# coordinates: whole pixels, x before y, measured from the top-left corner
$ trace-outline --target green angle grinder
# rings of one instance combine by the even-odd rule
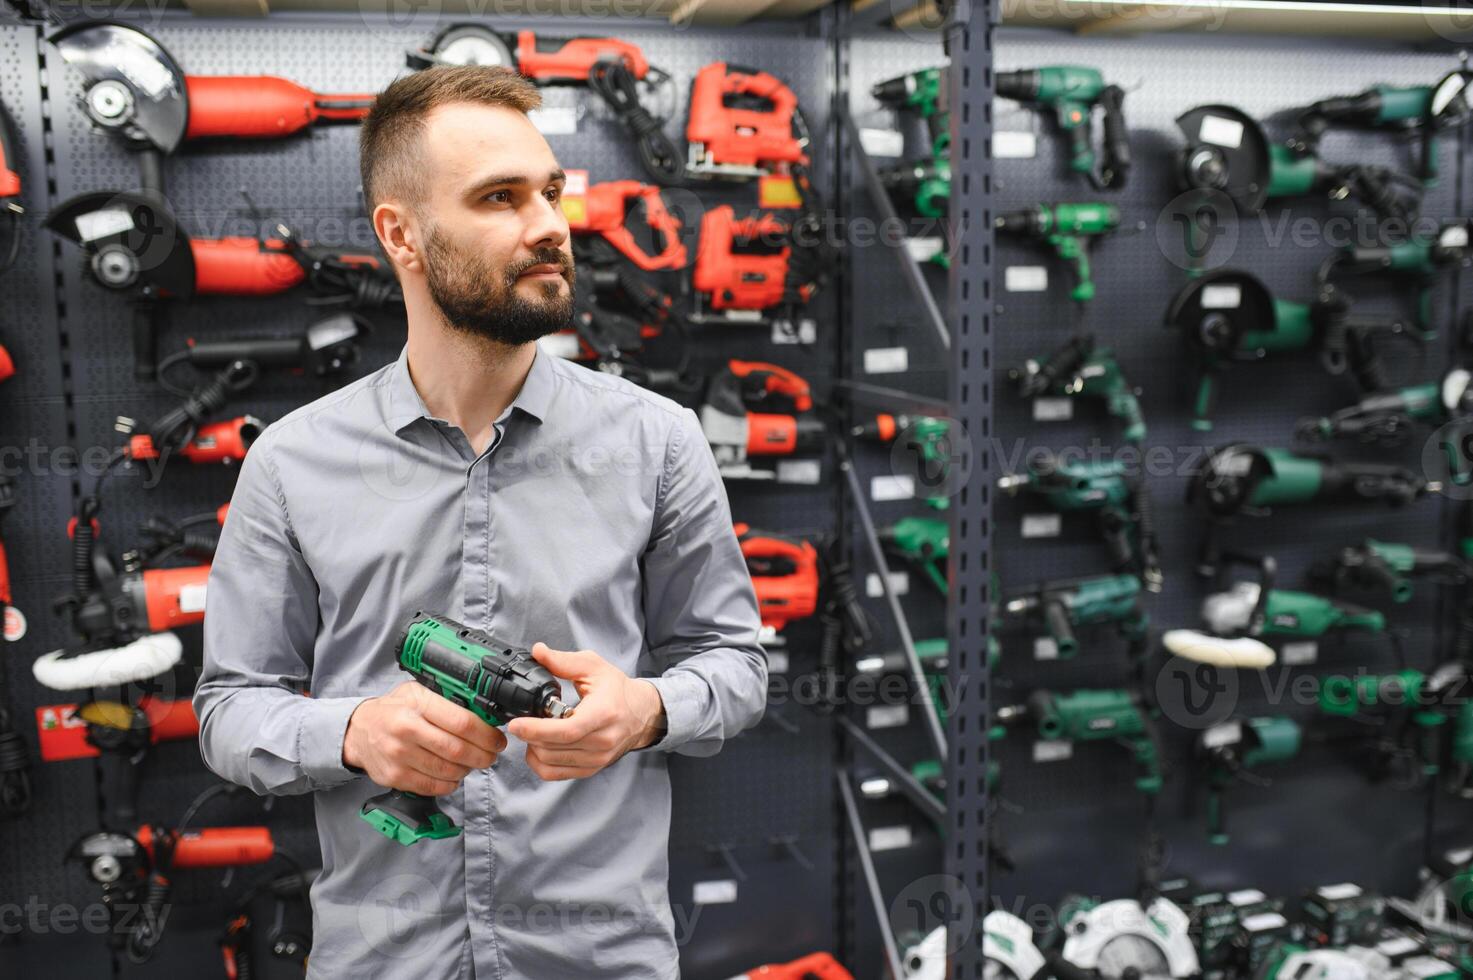
[[[572,712],[560,699],[561,691],[557,680],[527,652],[499,642],[484,631],[468,627],[447,617],[421,611],[414,614],[395,641],[394,652],[398,666],[431,691],[468,710],[490,726],[499,726],[518,717],[563,718]],[[432,798],[406,791],[392,790],[364,802],[359,816],[382,834],[405,846],[426,839],[446,839],[461,833]]]

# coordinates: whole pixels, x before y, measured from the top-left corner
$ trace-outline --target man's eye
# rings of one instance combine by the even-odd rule
[[[486,196],[486,200],[498,203],[510,203],[511,192],[506,190],[501,190],[492,192]]]
[[[561,189],[553,187],[547,190],[546,194],[547,200],[555,202],[561,197]]]

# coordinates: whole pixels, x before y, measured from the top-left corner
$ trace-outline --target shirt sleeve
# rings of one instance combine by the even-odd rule
[[[200,725],[200,747],[205,764],[220,777],[263,794],[288,795],[330,788],[356,777],[342,762],[342,744],[350,716],[365,697],[305,697],[319,619],[317,583],[298,545],[272,456],[269,430],[254,444],[243,462],[207,582],[202,672],[192,700]]]
[[[697,757],[715,754],[726,740],[757,723],[765,709],[767,693],[767,657],[758,643],[760,623],[755,592],[733,528],[727,496],[713,456],[692,410],[683,409],[669,439],[650,541],[643,556],[645,634],[651,656],[662,673],[651,680],[662,696],[667,722],[666,735],[650,747]]]

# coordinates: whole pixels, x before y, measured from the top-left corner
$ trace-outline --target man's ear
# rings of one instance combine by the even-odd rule
[[[399,202],[389,201],[375,206],[372,216],[374,230],[389,261],[399,269],[406,271],[421,272],[423,268],[423,243],[419,226],[409,209]]]

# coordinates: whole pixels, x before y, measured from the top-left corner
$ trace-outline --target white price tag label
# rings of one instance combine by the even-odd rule
[[[1072,399],[1065,397],[1038,397],[1033,400],[1033,420],[1043,422],[1066,421],[1073,419],[1074,404]]]
[[[1228,893],[1226,898],[1229,903],[1237,907],[1261,903],[1267,898],[1264,892],[1257,889],[1244,889]]]
[[[904,347],[892,347],[890,348],[877,348],[865,350],[863,354],[863,366],[866,374],[902,373],[908,370],[908,349]]]
[[[1377,944],[1376,951],[1389,958],[1399,958],[1417,951],[1420,947],[1416,941],[1406,936],[1401,936],[1388,939]]]
[[[1072,757],[1073,743],[1065,740],[1038,740],[1033,743],[1032,755],[1034,763],[1042,763],[1066,760]]]
[[[912,842],[912,835],[910,827],[906,825],[901,826],[879,827],[870,829],[868,836],[869,847],[871,851],[882,851],[908,848]]]
[[[1287,919],[1282,915],[1275,912],[1266,912],[1249,916],[1243,920],[1242,926],[1246,931],[1251,933],[1279,929],[1287,926]]]
[[[991,138],[992,154],[995,159],[1030,159],[1035,157],[1037,141],[1035,134],[1031,132],[1013,131],[996,131]]]
[[[1362,894],[1362,889],[1354,883],[1343,883],[1334,885],[1326,886],[1317,889],[1316,894],[1327,901],[1338,901],[1358,897]]]
[[[789,659],[788,654],[785,650],[766,649],[768,669],[770,674],[787,674],[789,667]]]
[[[908,723],[909,719],[909,710],[907,705],[903,704],[896,705],[878,705],[869,707],[866,712],[866,727],[870,729],[880,729],[900,727]]]
[[[917,237],[905,239],[905,246],[912,259],[918,263],[926,263],[944,251],[944,241],[940,236],[934,237]]]
[[[891,589],[898,597],[909,593],[909,573],[902,571],[890,571],[888,578]],[[878,573],[870,573],[866,576],[865,585],[865,591],[868,598],[880,598],[884,596],[884,590],[882,581]]]
[[[1204,285],[1201,294],[1201,306],[1205,309],[1237,309],[1241,303],[1241,287],[1237,284],[1221,284]]]
[[[1202,120],[1198,137],[1204,142],[1229,148],[1237,148],[1241,143],[1245,128],[1241,121],[1213,115],[1207,115]]]
[[[860,143],[865,152],[872,157],[898,158],[904,154],[904,139],[902,133],[892,130],[869,128],[860,128],[859,133]]]
[[[1041,661],[1050,661],[1059,659],[1059,651],[1056,641],[1051,637],[1047,636],[1035,637],[1034,644],[1034,659]]]
[[[580,353],[580,346],[577,334],[572,332],[559,332],[546,335],[538,339],[537,343],[543,351],[553,356],[566,359],[576,359]]]
[[[1318,644],[1313,641],[1304,641],[1300,642],[1285,643],[1280,652],[1280,661],[1286,665],[1297,666],[1315,663],[1317,659]]]
[[[204,612],[206,605],[206,592],[207,588],[205,584],[184,585],[180,590],[178,600],[178,605],[181,612],[186,613]]]
[[[871,499],[876,502],[881,502],[910,499],[914,499],[914,478],[908,475],[895,475],[891,476],[876,476],[871,479]]]
[[[1057,537],[1061,533],[1062,523],[1062,516],[1058,514],[1027,514],[1022,518],[1021,533],[1023,538],[1036,538]]]
[[[587,169],[573,168],[565,171],[565,185],[563,197],[583,197],[587,195],[589,183],[589,177]]]
[[[75,225],[81,242],[87,243],[133,230],[135,226],[130,211],[122,208],[108,208],[79,215],[75,219]]]
[[[1042,292],[1048,289],[1048,272],[1045,266],[1010,266],[1005,269],[1005,289],[1009,292]]]
[[[777,462],[775,473],[777,482],[790,484],[817,485],[821,479],[821,461],[816,460],[781,460]]]
[[[578,117],[576,107],[570,106],[549,107],[545,106],[530,110],[527,114],[528,118],[543,135],[568,135],[576,133],[578,128]]]
[[[1440,233],[1438,241],[1440,246],[1447,248],[1463,248],[1469,245],[1469,233],[1467,225],[1460,223],[1447,225]]]
[[[711,881],[696,882],[693,887],[693,904],[700,905],[724,904],[736,901],[737,895],[737,882],[733,880],[715,880]]]
[[[1202,738],[1202,743],[1205,748],[1212,749],[1242,743],[1242,723],[1237,721],[1231,721],[1211,727],[1204,732]]]

